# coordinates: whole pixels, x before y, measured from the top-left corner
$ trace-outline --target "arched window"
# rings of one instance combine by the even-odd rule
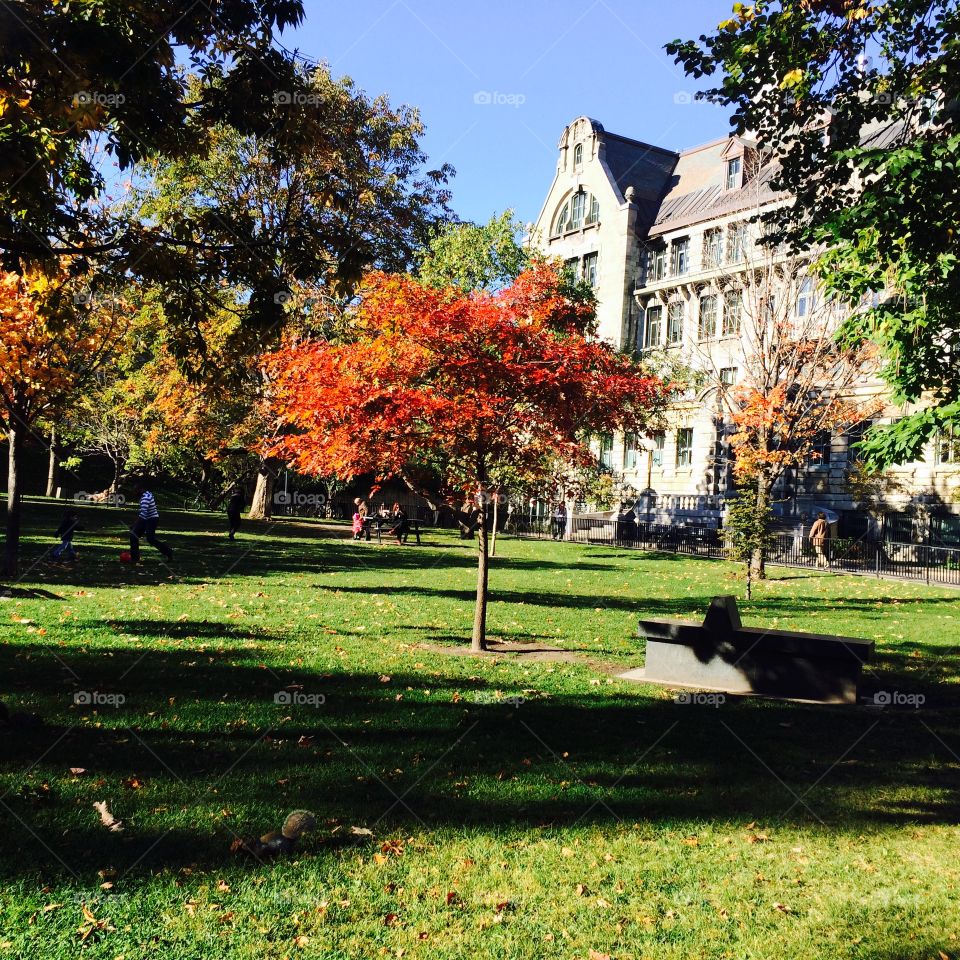
[[[556,219],[553,232],[556,235],[562,234],[568,227],[568,222],[569,204],[565,203],[561,209]]]
[[[586,195],[582,190],[573,195],[571,203],[570,229],[580,229],[583,225],[586,202]]]
[[[589,210],[586,221],[587,225],[597,223],[599,219],[599,203],[596,197],[591,195],[590,197]]]
[[[595,197],[580,189],[561,207],[552,226],[551,235],[558,236],[568,231],[577,230],[594,224],[599,221],[599,203]]]
[[[583,162],[583,143],[577,143],[574,148],[574,167],[577,168],[581,167]]]

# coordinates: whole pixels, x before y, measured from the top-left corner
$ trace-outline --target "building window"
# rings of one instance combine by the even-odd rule
[[[570,277],[575,281],[579,279],[579,268],[580,262],[578,257],[566,259],[564,266]]]
[[[849,464],[857,463],[861,458],[861,452],[858,445],[864,440],[866,434],[872,425],[872,420],[867,419],[855,424],[848,429],[847,434],[847,460]]]
[[[583,145],[579,143],[574,146],[574,167],[577,168],[581,167],[583,162]]]
[[[683,301],[676,301],[669,304],[668,308],[667,341],[668,345],[675,345],[681,343],[683,338],[684,316],[685,307]]]
[[[953,464],[960,463],[960,430],[952,424],[948,424],[938,433],[936,443],[936,463],[941,464]]]
[[[624,440],[624,470],[636,470],[638,462],[638,450],[639,448],[637,435],[632,433],[626,433]]]
[[[653,444],[651,456],[653,467],[662,468],[664,460],[665,440],[665,433],[661,431],[653,433]]]
[[[699,310],[698,339],[707,340],[715,338],[717,329],[717,297],[711,296],[700,297]]]
[[[739,335],[741,328],[741,320],[743,304],[742,295],[738,292],[728,292],[724,299],[722,325],[722,336],[734,336]]]
[[[653,349],[659,347],[662,341],[662,329],[663,307],[659,305],[647,307],[646,314],[646,326],[644,338],[644,349]]]
[[[689,269],[689,264],[690,242],[689,238],[680,238],[672,242],[671,247],[671,274],[675,276],[686,274]]]
[[[723,231],[719,228],[713,228],[704,231],[703,254],[703,265],[705,269],[718,266],[722,263],[723,237]]]
[[[597,223],[599,219],[599,202],[596,197],[591,195],[589,206],[589,211],[586,220],[586,225],[591,225]]]
[[[655,282],[664,279],[667,275],[667,252],[666,247],[660,246],[649,250],[647,254],[648,274],[650,281]]]
[[[574,230],[579,229],[583,226],[584,215],[586,202],[586,195],[583,191],[579,191],[571,198],[571,207],[570,222],[568,229]]]
[[[582,272],[582,278],[588,282],[590,286],[595,288],[597,284],[598,268],[598,253],[594,253],[586,254],[583,259]]]
[[[731,387],[736,384],[738,369],[737,367],[724,367],[719,370],[720,383],[725,387]]]
[[[816,294],[813,279],[808,277],[804,279],[799,288],[796,303],[796,316],[799,318],[805,318],[811,316],[815,310],[816,306]]]
[[[554,235],[561,235],[568,227],[569,204],[565,203],[561,209],[556,221],[554,231]]]
[[[832,456],[832,435],[830,431],[823,430],[819,432],[812,442],[809,456],[809,460],[812,465],[830,465]]]
[[[613,452],[614,442],[612,434],[603,434],[600,439],[600,462],[602,467],[608,470],[612,470],[613,464]]]
[[[733,190],[739,188],[742,168],[742,159],[738,157],[727,159],[725,185],[727,190]]]
[[[741,263],[745,259],[745,255],[747,239],[747,225],[744,223],[738,223],[729,225],[727,235],[727,258],[730,263]]]
[[[692,428],[680,428],[676,434],[676,467],[688,467],[692,465],[693,443],[693,432]]]

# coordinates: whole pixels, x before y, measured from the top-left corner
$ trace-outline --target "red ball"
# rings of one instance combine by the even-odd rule
[[[132,558],[131,553],[125,550],[119,554],[119,558],[122,563],[127,563],[131,562]]]

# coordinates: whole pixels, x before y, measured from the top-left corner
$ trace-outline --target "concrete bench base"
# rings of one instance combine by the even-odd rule
[[[745,695],[755,695],[830,703],[856,703],[862,666],[873,658],[873,641],[805,633],[742,627],[734,596],[714,597],[703,625],[673,620],[641,620],[639,633],[647,642],[643,681]],[[629,671],[628,679],[640,679],[634,671]]]

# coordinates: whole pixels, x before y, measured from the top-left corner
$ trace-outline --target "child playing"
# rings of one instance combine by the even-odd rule
[[[354,535],[353,538],[355,541],[359,541],[363,533],[364,524],[363,523],[363,519],[359,511],[358,511],[353,514],[352,521],[352,530]]]
[[[76,557],[76,552],[72,543],[74,532],[79,529],[83,529],[79,525],[79,517],[75,510],[68,509],[54,535],[61,540],[60,545],[54,549],[50,555],[55,562],[68,563],[74,561]]]

